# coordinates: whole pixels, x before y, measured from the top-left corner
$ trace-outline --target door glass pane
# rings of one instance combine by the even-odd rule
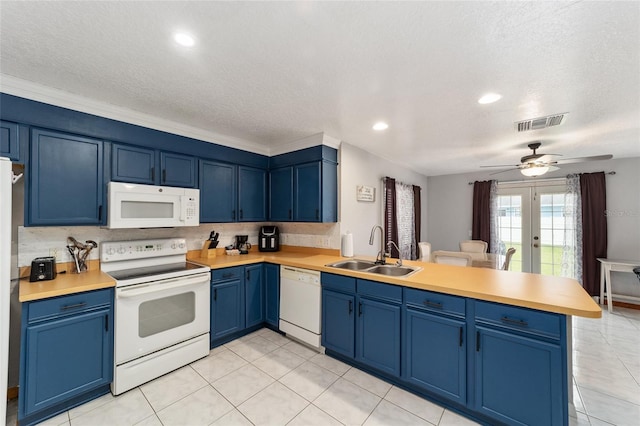
[[[497,253],[504,254],[508,248],[513,247],[516,251],[511,259],[509,270],[514,271],[522,271],[522,197],[519,195],[502,195],[498,197],[498,236],[500,243]]]
[[[152,300],[141,303],[139,307],[139,337],[143,338],[193,322],[195,318],[195,292],[186,292],[180,294]]]
[[[170,202],[154,202],[122,201],[121,206],[122,218],[172,218],[173,216],[174,203]]]
[[[565,238],[567,234],[565,231],[565,197],[564,193],[543,193],[540,197],[540,269],[540,274],[547,275],[562,276],[563,251],[565,246]]]

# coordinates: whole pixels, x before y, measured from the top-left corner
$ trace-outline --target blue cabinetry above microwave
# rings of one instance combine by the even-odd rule
[[[197,158],[190,156],[127,145],[113,144],[112,149],[111,179],[115,181],[148,184],[155,184],[169,186],[193,188],[197,186],[196,176]]]

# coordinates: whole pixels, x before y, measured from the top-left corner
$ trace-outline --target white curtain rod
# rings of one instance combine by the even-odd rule
[[[522,180],[506,181],[498,182],[498,184],[525,183],[547,182],[560,181],[564,181],[566,177],[564,178],[552,178],[528,180]],[[606,175],[615,175],[616,173],[615,171],[611,171],[609,172],[605,172]],[[468,182],[468,185],[474,185],[475,182]]]

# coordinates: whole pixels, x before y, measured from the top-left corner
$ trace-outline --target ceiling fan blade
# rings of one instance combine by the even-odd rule
[[[553,164],[567,164],[583,162],[590,161],[607,160],[613,158],[613,155],[601,155],[597,156],[582,157],[562,159],[553,162]]]
[[[550,166],[546,166],[548,167],[548,171],[546,172],[552,172],[558,170],[560,170],[560,168],[552,165],[548,165]]]
[[[556,161],[553,157],[563,156],[560,154],[543,154],[543,155],[535,160],[536,163],[545,163],[549,162]]]
[[[486,168],[507,167],[517,167],[520,165],[516,165],[510,164],[508,165],[484,165],[479,166],[482,168]]]
[[[510,171],[516,170],[520,169],[516,167],[516,168],[507,169],[505,170],[499,171],[492,173],[490,173],[490,175],[494,175]]]

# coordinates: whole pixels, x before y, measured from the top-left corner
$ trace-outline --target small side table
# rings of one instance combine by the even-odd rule
[[[600,303],[602,304],[603,297],[606,290],[607,306],[609,312],[612,312],[612,301],[611,278],[611,271],[626,272],[633,273],[633,269],[640,266],[640,260],[621,260],[615,259],[597,258],[597,260],[601,262],[600,285]]]

